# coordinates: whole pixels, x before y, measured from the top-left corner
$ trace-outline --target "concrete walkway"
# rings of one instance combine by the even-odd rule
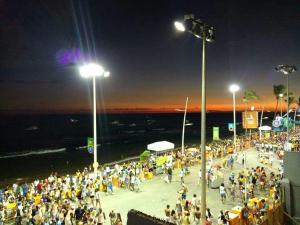
[[[165,183],[163,179],[166,175],[155,176],[152,180],[148,180],[142,183],[141,184],[141,191],[138,193],[127,190],[128,189],[115,188],[113,195],[103,195],[102,200],[102,207],[108,218],[109,211],[113,209],[117,212],[121,213],[123,224],[126,224],[127,218],[127,212],[131,209],[135,209],[156,217],[164,218],[164,210],[167,204],[169,204],[173,210],[179,196],[178,191],[181,188],[179,174],[179,169],[173,171],[173,182],[170,184]],[[207,189],[207,207],[211,209],[211,211],[215,218],[217,217],[221,209],[228,210],[237,205],[242,205],[243,202],[235,200],[234,202],[227,199],[224,205],[222,204],[219,195],[219,189]],[[187,200],[191,200],[193,193],[200,197],[200,185],[198,185],[198,172],[200,169],[200,165],[190,167],[191,174],[185,177],[184,180],[188,188]],[[278,160],[274,160],[273,167],[258,162],[257,154],[254,149],[250,149],[246,151],[247,153],[247,167],[250,168],[258,166],[265,166],[268,175],[270,171],[278,173],[279,164]],[[242,163],[243,152],[239,152],[238,160],[234,164],[233,172],[237,175],[243,168]],[[228,178],[231,171],[230,169],[224,169],[223,172],[224,173],[225,187],[229,182]],[[216,159],[212,164],[221,163],[221,159]],[[264,192],[259,194],[266,196],[268,192]],[[109,219],[107,219],[106,224],[109,224]]]

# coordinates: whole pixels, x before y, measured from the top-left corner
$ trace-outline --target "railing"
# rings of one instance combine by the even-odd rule
[[[269,211],[267,217],[258,225],[300,225],[300,220],[295,219],[285,212],[284,211],[282,205],[280,205]]]
[[[280,205],[272,209],[271,212],[268,213],[268,215],[266,223],[262,223],[264,224],[269,225],[279,225],[284,224],[283,212],[283,208],[282,205]]]
[[[287,213],[283,211],[283,215],[284,223],[286,225],[300,225],[300,221],[298,218],[298,220],[292,217]]]

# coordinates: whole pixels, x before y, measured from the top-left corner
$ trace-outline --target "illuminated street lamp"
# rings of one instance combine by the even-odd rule
[[[206,41],[210,42],[214,41],[214,34],[215,28],[203,22],[199,19],[195,19],[193,14],[189,15],[185,15],[182,22],[177,21],[173,24],[177,30],[181,32],[187,31],[196,37],[202,39],[202,88],[201,119],[201,172],[202,176],[201,189],[201,224],[205,225],[206,219],[206,161],[206,86],[205,63],[205,53]]]
[[[183,32],[185,31],[185,27],[183,23],[178,21],[176,21],[175,20],[174,25],[178,31]]]
[[[274,69],[278,72],[280,72],[285,75],[286,75],[286,80],[287,84],[286,87],[287,105],[287,136],[286,149],[289,150],[289,74],[293,73],[293,72],[297,71],[297,68],[293,65],[280,65]]]
[[[97,134],[96,105],[96,77],[107,77],[111,74],[109,72],[104,70],[102,66],[95,63],[89,63],[84,65],[80,66],[79,71],[80,75],[85,78],[89,78],[92,77],[93,81],[93,144],[94,160],[93,164],[94,172],[94,179],[96,179],[97,175],[97,169],[99,164],[97,158]]]
[[[236,84],[232,84],[231,86],[230,84],[229,90],[233,95],[233,109],[234,127],[234,152],[236,152],[236,102],[235,93],[240,90],[240,87]],[[246,177],[246,152],[244,152],[244,176]],[[247,199],[247,187],[246,178],[245,179],[245,185],[244,192],[245,202]],[[254,110],[254,107],[252,106],[253,109],[250,110]]]
[[[236,105],[235,94],[238,90],[239,92],[240,87],[238,85],[234,84],[232,84],[231,86],[230,84],[229,91],[232,92],[233,96],[233,111],[234,127],[234,152],[236,152]]]

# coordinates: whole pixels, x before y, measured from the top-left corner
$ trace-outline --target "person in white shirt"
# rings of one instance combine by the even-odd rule
[[[224,204],[226,197],[226,193],[224,183],[222,183],[219,188],[221,200],[223,204]]]
[[[131,176],[130,185],[130,190],[133,191],[134,191],[135,177],[134,175]]]
[[[202,179],[202,173],[201,168],[198,172],[198,185],[202,184],[201,183],[201,179],[202,181],[201,177]]]
[[[104,213],[100,207],[98,215],[98,223],[99,225],[103,225],[105,222],[106,218]]]
[[[196,206],[197,202],[197,198],[196,194],[194,194],[191,200],[191,202],[192,210],[195,211],[197,204]]]
[[[272,166],[274,159],[273,154],[274,153],[270,151],[269,158],[269,162],[271,166]]]
[[[136,192],[139,192],[140,188],[140,180],[138,176],[135,176],[135,185],[134,190],[135,188]]]
[[[100,190],[98,189],[97,188],[95,194],[95,198],[94,205],[95,203],[95,208],[101,208],[100,195]]]
[[[179,175],[181,182],[182,185],[184,182],[184,178],[183,180],[184,174],[183,168],[182,170],[181,168]]]
[[[111,170],[110,171],[110,167],[106,167],[106,174],[109,175]]]

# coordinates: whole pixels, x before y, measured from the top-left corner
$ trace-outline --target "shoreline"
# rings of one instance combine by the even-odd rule
[[[36,170],[28,176],[17,178],[16,177],[12,178],[5,178],[0,181],[0,188],[2,189],[12,185],[16,183],[20,184],[32,182],[37,179],[47,179],[51,173],[57,172],[59,176],[64,176],[68,174],[75,174],[78,170],[82,171],[85,168],[92,168],[91,161],[87,162],[87,160],[80,162],[75,162],[73,163],[68,160],[69,159],[64,157],[62,161],[66,164],[60,164],[58,168],[53,168],[53,170],[49,170],[43,172],[38,170]],[[100,165],[105,166],[110,166],[131,161],[138,161],[139,157],[142,152],[136,155],[138,153],[132,153],[134,154],[123,159],[123,155],[119,155],[118,159],[103,163],[100,163]],[[200,144],[196,144],[194,143],[188,143],[185,145],[185,149],[190,148],[200,148]],[[220,142],[228,140],[232,140],[233,136],[225,137],[221,138],[216,142]],[[216,141],[209,139],[206,145],[211,145]],[[181,150],[181,146],[180,146],[173,149],[172,151],[176,151]],[[50,155],[55,159],[54,155],[61,153],[55,153]],[[245,135],[237,135],[238,139]],[[53,165],[49,164],[50,168]],[[80,156],[75,156],[78,157]]]
[[[21,184],[26,183],[32,182],[37,179],[47,179],[51,173],[52,172],[48,173],[44,173],[36,174],[31,177],[14,178],[10,178],[6,179],[0,181],[0,189],[2,189],[12,185],[15,183]],[[68,174],[75,174],[79,169],[80,171],[84,169],[84,168],[88,168],[92,165],[90,164],[86,164],[88,165],[81,166],[79,167],[76,165],[65,168],[60,168],[59,171],[51,171],[53,172],[57,172],[59,176],[64,176]],[[100,165],[105,166],[112,166],[112,165],[124,163],[132,161],[138,161],[140,156],[141,155],[138,155],[134,156],[130,156],[125,158],[121,158],[121,155],[119,160],[115,160],[110,162],[100,164]],[[182,149],[178,147],[173,149],[173,151],[176,151]],[[194,146],[192,145],[187,145],[189,149],[189,147]]]
[[[83,162],[75,162],[73,163],[68,160],[68,157],[63,159],[64,164],[59,165],[59,168],[53,168],[53,170],[49,170],[42,172],[38,170],[34,170],[34,171],[31,175],[18,178],[14,177],[15,178],[6,178],[0,181],[0,189],[2,189],[12,185],[15,183],[20,184],[28,183],[32,182],[37,179],[47,179],[51,173],[58,173],[59,176],[64,176],[68,174],[75,174],[78,170],[82,171],[85,168],[91,168],[92,171],[92,166],[91,161],[87,162],[81,161]],[[123,158],[123,155],[119,155],[118,159],[103,163],[100,163],[100,165],[105,166],[110,166],[131,161],[138,161],[139,157],[142,152],[140,152],[137,156],[135,152],[130,156]],[[192,148],[200,148],[200,144],[196,144],[195,142],[185,144],[185,149]],[[217,142],[222,142],[228,140],[232,140],[233,136],[226,137],[220,138]],[[206,145],[210,145],[216,142],[208,138]],[[175,148],[171,151],[176,151],[181,150],[181,146]],[[239,138],[244,137],[244,133],[236,136]],[[61,153],[55,153],[50,155],[54,158],[54,154],[59,154]],[[69,153],[65,152],[61,154]],[[80,156],[75,156],[78,157]]]

